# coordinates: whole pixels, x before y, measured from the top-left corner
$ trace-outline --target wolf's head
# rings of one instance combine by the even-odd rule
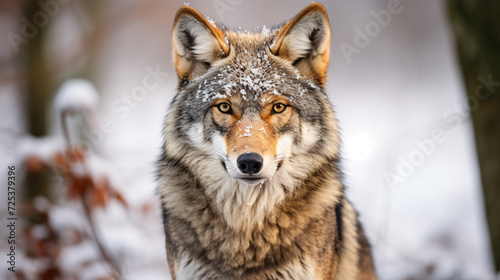
[[[305,183],[314,181],[313,177],[322,177],[321,173],[328,173],[338,156],[338,131],[332,108],[324,91],[329,54],[330,30],[328,17],[322,4],[312,3],[290,21],[275,29],[264,29],[259,33],[231,31],[208,20],[191,7],[185,6],[179,9],[176,15],[173,29],[173,57],[179,81],[178,92],[173,101],[166,120],[163,166],[161,173],[162,185],[174,185],[178,188],[183,188],[178,178],[184,176],[194,177],[198,186],[224,215],[230,224],[235,227],[252,225],[271,213],[274,207],[281,204],[288,197],[293,197]],[[186,174],[169,173],[169,168]]]

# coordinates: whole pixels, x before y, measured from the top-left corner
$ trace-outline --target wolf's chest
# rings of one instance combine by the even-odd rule
[[[312,280],[317,279],[313,269],[313,266],[308,259],[301,261],[297,260],[277,268],[255,270],[251,272],[235,273],[223,272],[186,254],[181,259],[179,267],[176,274],[176,278],[182,280],[187,279],[191,280],[214,279],[228,280],[235,279],[241,280],[252,279],[282,279],[283,275],[287,275],[286,279],[291,279]]]

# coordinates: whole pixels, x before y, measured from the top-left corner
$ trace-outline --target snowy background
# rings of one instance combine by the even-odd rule
[[[494,276],[483,208],[481,185],[466,97],[455,57],[444,1],[421,1],[401,0],[397,10],[385,24],[374,27],[375,15],[388,10],[389,0],[365,1],[324,1],[330,18],[332,33],[328,91],[342,129],[345,182],[348,186],[348,196],[359,211],[361,220],[372,246],[379,279],[500,279]],[[78,77],[78,69],[83,64],[90,65],[88,77],[98,92],[96,123],[106,119],[108,130],[82,126],[82,120],[75,116],[70,123],[71,138],[91,146],[93,151],[87,162],[93,176],[106,176],[113,187],[122,194],[128,205],[128,210],[115,201],[94,213],[99,237],[114,259],[118,259],[125,279],[169,279],[159,205],[155,193],[155,162],[160,152],[162,120],[176,87],[176,77],[171,61],[171,28],[175,11],[183,5],[182,1],[133,0],[101,2],[95,15],[82,8],[80,1],[74,0],[62,5],[47,27],[45,56],[51,64],[65,65],[53,80],[58,87],[65,79]],[[50,111],[51,134],[41,140],[28,137],[23,103],[31,97],[22,84],[22,69],[7,62],[19,58],[9,41],[2,39],[0,43],[0,59],[4,62],[0,74],[0,166],[16,165],[23,176],[23,162],[28,154],[48,157],[63,145],[56,104]],[[188,4],[210,18],[229,26],[253,31],[278,24],[292,17],[311,1],[197,0]],[[62,180],[56,175],[53,179],[53,191],[59,199],[50,209],[50,225],[56,229],[85,227],[81,206],[64,199]],[[58,265],[69,271],[76,270],[79,264],[99,254],[93,243],[81,242],[64,248],[57,260]],[[139,100],[126,100],[135,86],[141,86],[145,77],[157,70],[168,73],[157,80],[158,84]],[[20,32],[22,15],[6,10],[0,13],[0,34],[4,39],[9,32]],[[18,249],[18,267],[28,273],[35,271],[40,264]],[[81,279],[94,279],[107,273],[106,263],[97,263],[80,274]],[[5,259],[7,230],[1,225],[0,253]],[[359,31],[368,29],[372,36],[360,44]],[[5,275],[7,264],[3,259],[0,263],[0,279]],[[40,208],[46,207],[46,201],[40,198],[34,203]],[[0,182],[7,182],[6,172],[0,172]],[[2,205],[6,205],[6,191],[1,191]],[[2,225],[6,220],[6,210],[0,211]],[[346,56],[347,45],[357,49]],[[43,236],[44,230],[34,231]]]

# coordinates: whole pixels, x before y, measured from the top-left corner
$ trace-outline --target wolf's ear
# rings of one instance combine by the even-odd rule
[[[323,86],[326,80],[326,73],[329,60],[330,28],[328,17],[325,9],[320,3],[312,3],[284,25],[279,31],[275,40],[275,43],[271,50],[277,56],[289,61],[292,65],[296,67],[301,74],[306,77],[315,79],[320,86]]]
[[[196,10],[188,6],[183,6],[177,12],[175,17],[172,35],[173,47],[173,56],[177,74],[180,80],[186,79],[189,80],[206,72],[214,62],[225,57],[229,54],[229,48],[224,39],[224,34],[219,28],[212,24]]]

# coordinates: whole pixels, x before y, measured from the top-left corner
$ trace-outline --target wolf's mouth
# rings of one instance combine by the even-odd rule
[[[265,180],[267,178],[259,177],[237,177],[235,179],[249,185],[254,185],[259,183]]]

